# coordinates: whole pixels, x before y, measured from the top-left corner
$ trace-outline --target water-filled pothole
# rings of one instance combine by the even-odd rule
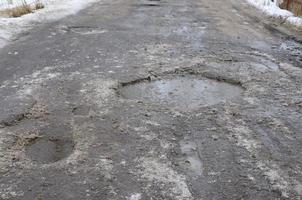
[[[197,108],[205,106],[209,106],[240,96],[244,89],[241,86],[225,82],[204,78],[198,78],[188,76],[190,77],[179,77],[171,79],[158,80],[152,81],[138,81],[132,82],[135,84],[124,84],[119,91],[122,97],[129,99],[143,101],[173,107],[182,111],[193,110]]]
[[[50,163],[56,162],[63,159],[67,157],[73,152],[74,144],[72,140],[66,139],[45,138],[41,137],[43,138],[38,139],[29,145],[28,146],[27,145],[25,150],[28,157],[34,162],[45,164]]]

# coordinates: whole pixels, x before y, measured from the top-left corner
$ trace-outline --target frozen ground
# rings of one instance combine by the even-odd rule
[[[260,9],[267,14],[274,17],[279,17],[286,20],[287,22],[297,26],[302,26],[302,18],[294,16],[293,13],[290,12],[286,10],[282,9],[279,8],[277,0],[273,1],[274,0],[247,0],[249,3]]]
[[[52,21],[63,17],[69,15],[71,15],[88,6],[92,3],[99,0],[63,0],[65,1],[57,0],[43,0],[45,8],[37,11],[33,13],[25,15],[19,18],[12,18],[0,17],[0,48],[7,44],[9,41],[13,40],[15,36],[23,30],[27,29],[38,23]],[[14,3],[13,5],[9,5],[9,7],[13,7],[14,5],[18,5],[21,1],[13,1]],[[34,0],[28,1],[26,2],[30,3],[35,1]],[[3,4],[2,9],[8,6]],[[1,10],[1,4],[0,7]]]

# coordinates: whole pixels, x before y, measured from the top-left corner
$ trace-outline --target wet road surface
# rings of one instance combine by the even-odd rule
[[[43,199],[103,199],[114,200],[127,199],[131,200],[168,199],[174,200],[229,199],[302,199],[302,122],[302,56],[301,31],[290,28],[280,22],[267,18],[243,1],[235,0],[148,0],[103,0],[76,15],[68,17],[59,21],[38,26],[22,34],[8,46],[0,50],[0,199],[18,199],[22,200]]]

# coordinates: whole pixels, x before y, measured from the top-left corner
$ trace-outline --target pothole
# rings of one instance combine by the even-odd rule
[[[150,3],[135,4],[134,5],[134,6],[139,7],[158,7],[162,6],[155,1],[154,1]]]
[[[72,109],[72,113],[75,115],[88,115],[90,110],[90,107],[82,105],[75,107]]]
[[[166,106],[173,107],[182,111],[193,110],[200,107],[209,106],[217,104],[221,102],[230,100],[239,96],[243,93],[243,89],[241,86],[221,81],[210,79],[185,76],[183,77],[171,78],[167,79],[151,81],[146,80],[144,81],[134,81],[128,84],[123,84],[119,91],[120,95],[126,99],[137,100],[145,102],[154,103]]]
[[[74,144],[72,140],[68,139],[66,139],[46,138],[42,137],[34,141],[30,144],[26,146],[25,151],[27,156],[34,162],[44,164],[53,163],[63,159],[67,157],[72,153],[74,148]]]
[[[68,30],[78,34],[84,35],[88,35],[99,34],[106,33],[107,31],[108,30],[104,29],[98,27],[84,26],[83,26],[71,26],[67,28]]]

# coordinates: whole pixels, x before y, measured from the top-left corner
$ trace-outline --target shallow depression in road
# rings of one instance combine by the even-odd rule
[[[65,140],[60,139],[56,139],[42,138],[36,141],[30,145],[26,147],[26,152],[27,156],[29,156],[32,161],[35,162],[44,164],[56,162],[69,156],[72,152],[74,147],[74,143],[70,140],[64,139]]]
[[[170,79],[151,81],[144,81],[133,84],[127,84],[123,86],[120,90],[121,96],[128,99],[137,100],[173,107],[182,111],[193,110],[200,107],[206,106],[210,106],[224,101],[229,100],[235,97],[240,96],[243,91],[242,87],[232,84],[220,81],[209,79],[204,78],[182,77]]]

